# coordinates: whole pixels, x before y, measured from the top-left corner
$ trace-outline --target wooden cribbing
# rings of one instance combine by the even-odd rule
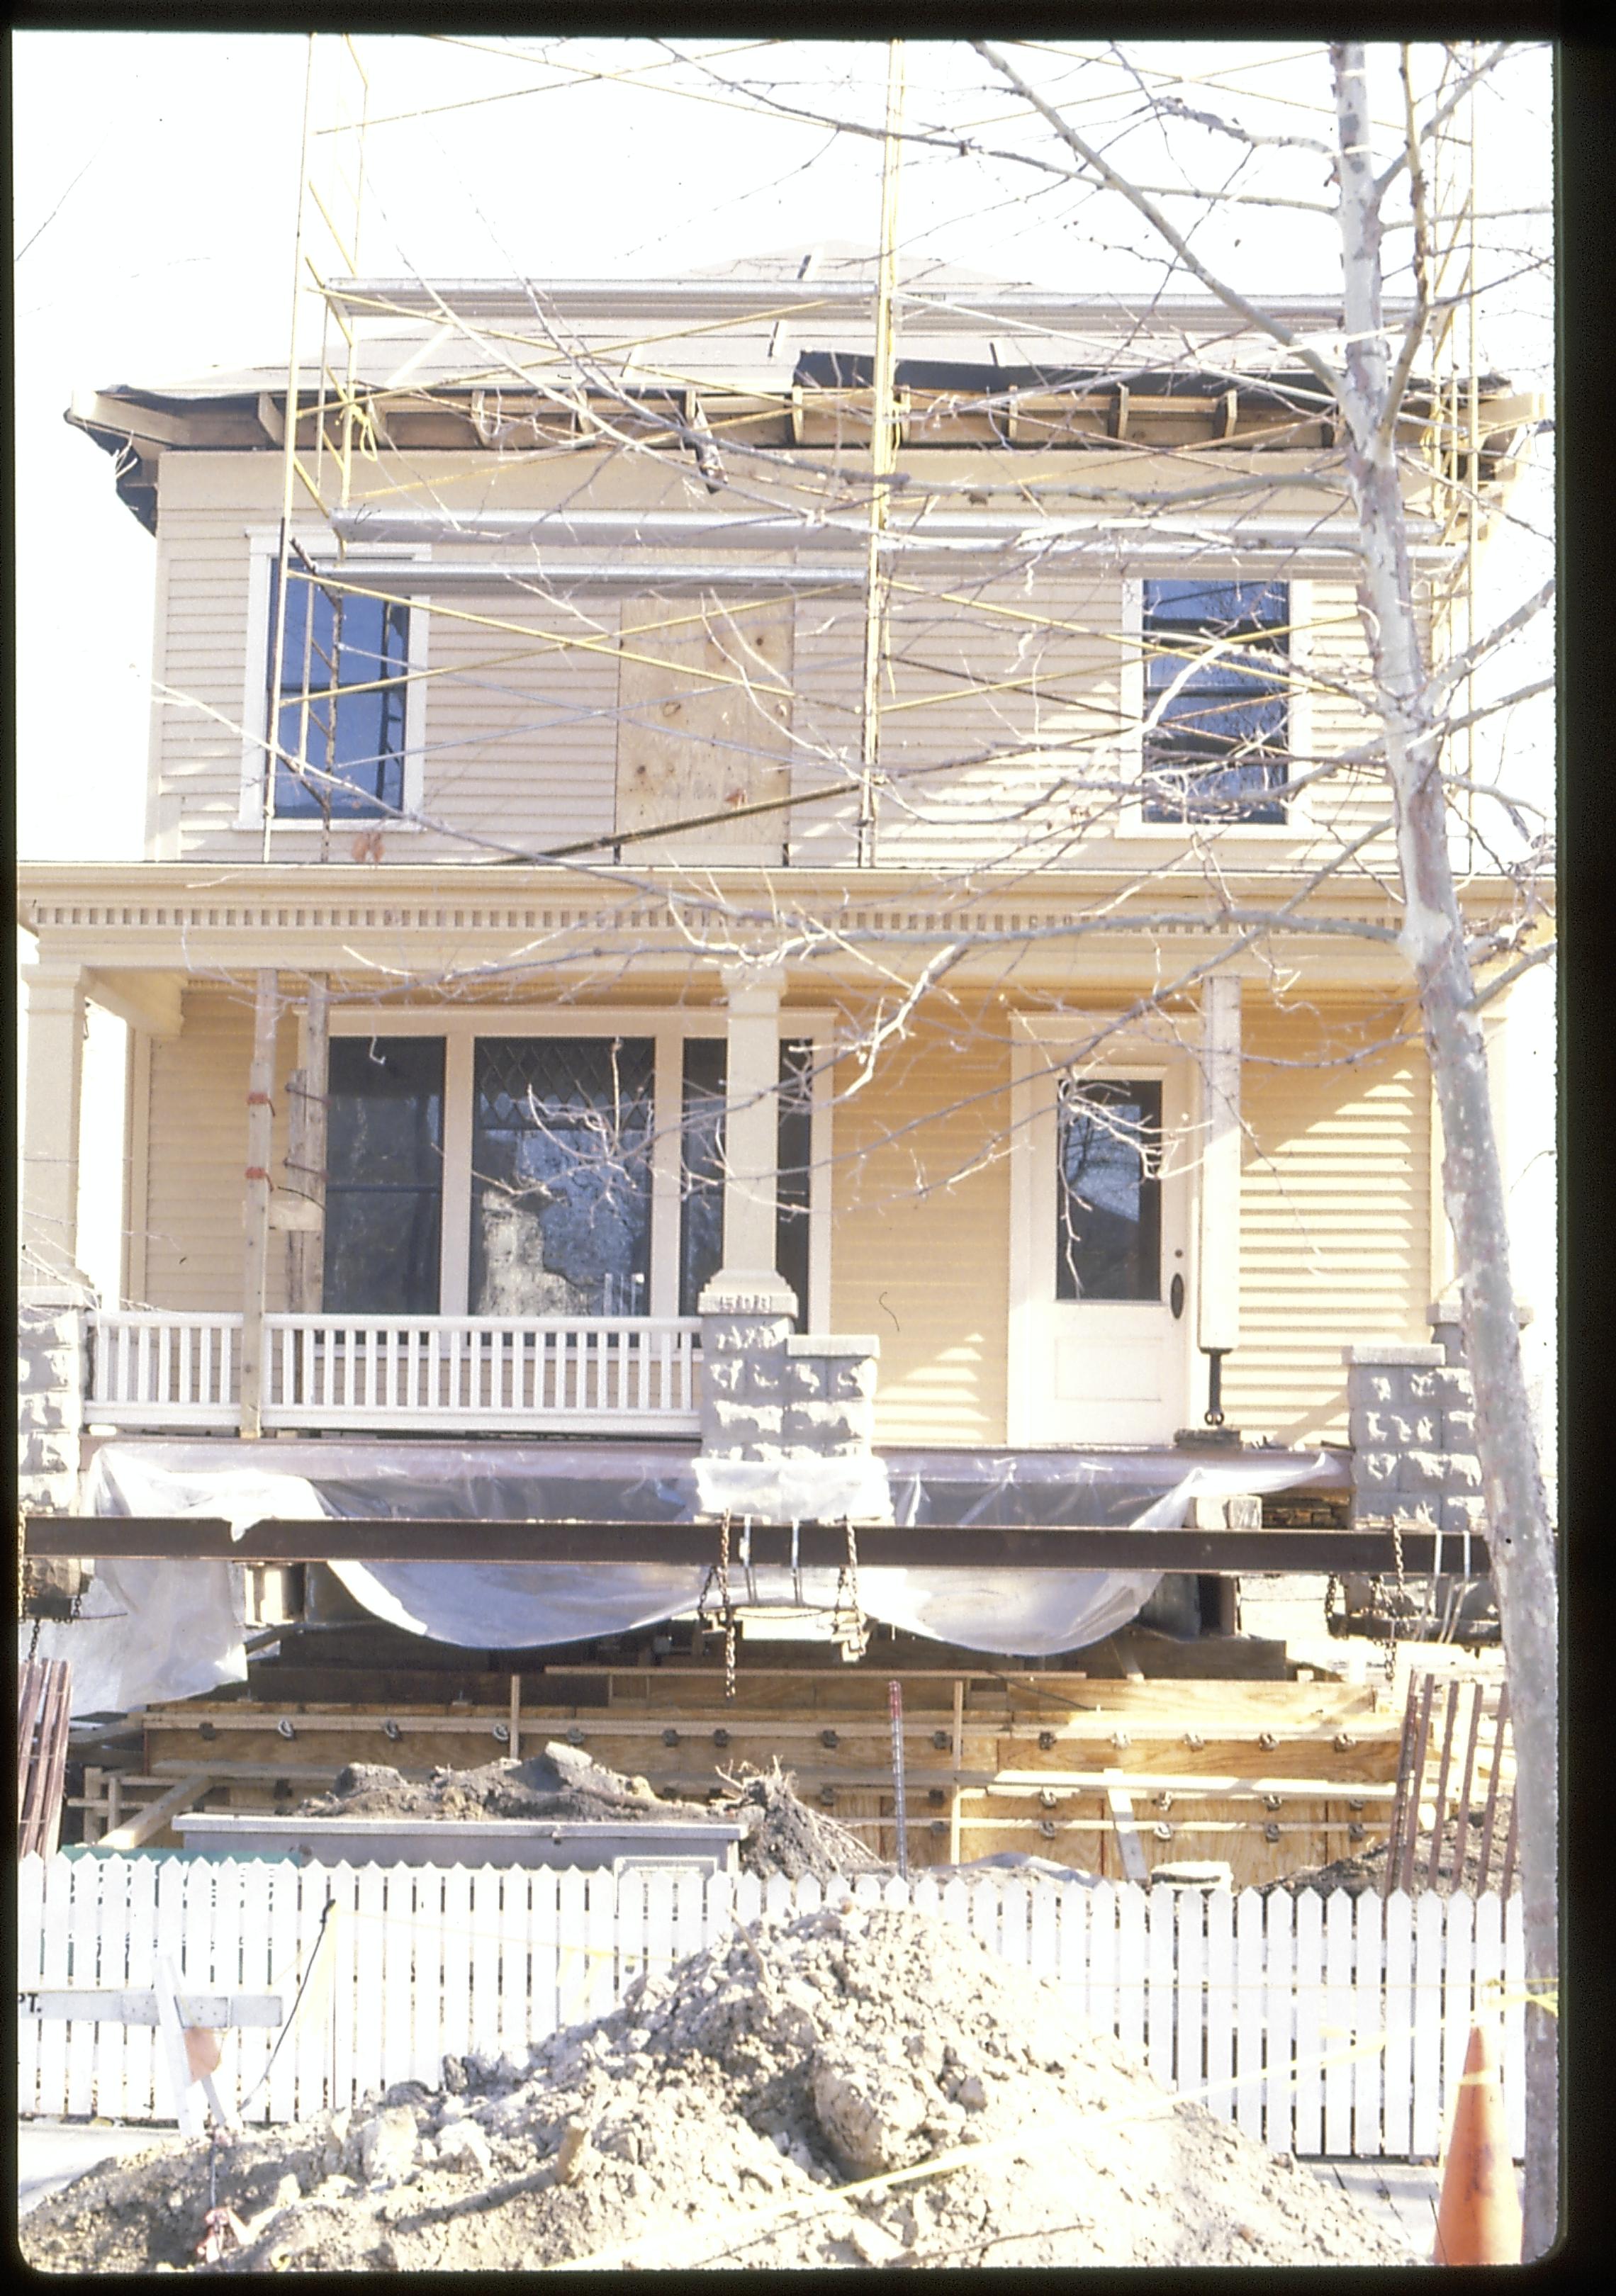
[[[70,1708],[70,1668],[68,1660],[29,1659],[21,1666],[18,1685],[18,1856],[53,1857],[59,1841]]]

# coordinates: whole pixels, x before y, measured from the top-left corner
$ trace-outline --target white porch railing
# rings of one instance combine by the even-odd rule
[[[267,1316],[263,1423],[271,1428],[461,1431],[695,1433],[699,1428],[696,1382],[700,1324],[695,1318]],[[201,1429],[234,1425],[238,1404],[241,1316],[103,1311],[93,1318],[93,1369],[86,1410],[90,1422],[119,1427]]]

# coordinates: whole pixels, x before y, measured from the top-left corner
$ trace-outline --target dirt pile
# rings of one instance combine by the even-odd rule
[[[644,1778],[627,1778],[595,1762],[586,1751],[558,1742],[549,1742],[541,1754],[517,1760],[506,1759],[466,1770],[438,1768],[426,1780],[411,1780],[386,1765],[352,1764],[338,1774],[332,1792],[304,1800],[296,1814],[309,1816],[375,1816],[438,1819],[521,1819],[644,1821],[708,1817],[711,1814],[700,1805],[660,1800]]]
[[[894,1871],[853,1832],[801,1800],[795,1792],[795,1778],[776,1762],[766,1772],[743,1772],[731,1783],[733,1795],[721,1805],[723,1816],[741,1821],[748,1829],[740,1849],[741,1869],[764,1879],[778,1874],[795,1881],[808,1874],[819,1879]]]
[[[577,2259],[671,2267],[1410,2263],[1414,2257],[1353,2203],[1192,2103],[1174,2101],[1115,2041],[1089,2030],[1060,1988],[994,1957],[967,1930],[923,1915],[841,1902],[737,1933],[667,1972],[636,1980],[611,2016],[552,2036],[526,2067],[452,2066],[455,2088],[405,2085],[316,2123],[246,2136],[218,2156],[221,2253],[196,2265],[209,2202],[209,2144],[101,2169],[43,2202],[19,2228],[25,2259],[45,2271],[516,2270]]]

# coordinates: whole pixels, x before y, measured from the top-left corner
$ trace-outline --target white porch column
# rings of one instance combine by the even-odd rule
[[[70,1291],[87,1297],[89,1283],[77,1265],[80,1109],[86,1013],[86,973],[78,964],[42,962],[21,968],[28,990],[28,1033],[24,1124],[21,1153],[21,1283],[23,1292]]]
[[[785,972],[780,965],[737,964],[722,968],[727,1002],[723,1266],[700,1304],[706,1313],[709,1296],[744,1294],[750,1301],[791,1317],[797,1310],[795,1297],[775,1271],[780,1003]]]
[[[1220,973],[1206,982],[1203,994],[1202,1059],[1202,1107],[1197,1339],[1202,1351],[1222,1354],[1236,1349],[1240,1341],[1241,1093],[1242,1025],[1240,979]]]

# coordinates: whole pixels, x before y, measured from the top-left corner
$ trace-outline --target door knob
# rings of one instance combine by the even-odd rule
[[[1181,1318],[1185,1304],[1185,1285],[1182,1275],[1176,1273],[1172,1277],[1169,1288],[1169,1303],[1172,1315],[1175,1320]]]

